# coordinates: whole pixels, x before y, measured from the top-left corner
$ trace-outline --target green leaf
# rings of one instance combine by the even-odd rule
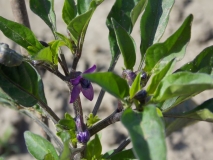
[[[64,5],[62,11],[62,17],[64,21],[67,25],[71,22],[71,20],[75,18],[77,14],[77,9],[75,3],[75,1],[73,0],[65,0],[64,3]]]
[[[40,51],[40,50],[44,48],[36,38],[32,31],[28,28],[20,24],[6,19],[0,16],[0,29],[3,33],[4,35],[18,44],[24,48],[29,52],[29,54],[33,55]],[[31,49],[29,48],[30,46],[31,48]]]
[[[170,117],[178,118],[176,120],[171,123],[167,125],[166,130],[166,134],[169,135],[173,132],[190,124],[194,123],[198,121],[203,121],[212,122],[213,124],[213,98],[211,98],[192,110],[181,114],[170,114]],[[167,113],[164,114],[167,115]]]
[[[169,61],[172,59],[176,58],[176,60],[179,60],[183,58],[187,44],[190,39],[191,33],[191,24],[193,19],[193,15],[189,15],[184,22],[180,28],[171,36],[164,42],[162,43],[158,43],[153,45],[149,48],[147,49],[145,62],[145,66],[144,70],[148,72],[150,72],[156,64],[159,61],[164,58],[164,61]]]
[[[78,44],[78,43],[82,37],[85,33],[90,20],[94,11],[94,9],[92,9],[83,14],[76,17],[71,21],[67,27],[68,31],[69,29],[70,35],[72,39],[75,43],[77,46]]]
[[[87,126],[90,127],[94,124],[100,120],[98,116],[96,115],[95,117],[91,112],[87,118]]]
[[[77,4],[78,10],[79,15],[83,14],[89,10],[90,8],[90,2],[91,4],[92,0],[77,0]]]
[[[213,64],[213,60],[212,62],[213,56],[213,46],[211,46],[206,48],[194,59],[194,60],[186,64],[179,69],[177,70],[180,71],[184,71],[195,72],[199,72],[203,73],[212,74]]]
[[[20,66],[14,67],[6,67],[2,65],[0,65],[0,86],[4,92],[8,94],[15,102],[20,104],[26,107],[30,107],[34,105],[39,101],[41,100],[46,103],[46,101],[43,89],[43,84],[41,79],[39,75],[35,69],[28,63],[27,62],[23,62]]]
[[[74,119],[69,119],[71,120],[65,119],[61,119],[61,121],[60,119],[58,123],[63,126],[68,130],[70,129],[75,130],[76,127]]]
[[[112,21],[116,37],[117,43],[122,54],[124,60],[124,64],[126,68],[126,69],[130,69],[132,70],[135,64],[136,60],[136,54],[135,43],[132,37],[128,34],[126,30],[119,25],[113,18]]]
[[[141,34],[141,45],[140,47],[142,56],[143,56],[148,48],[153,44],[159,41],[163,34],[166,28],[168,21],[170,12],[172,7],[174,3],[174,0],[148,0],[148,3],[142,16],[140,24]]]
[[[130,96],[130,99],[132,99],[137,92],[141,89],[141,84],[140,86],[141,82],[141,73],[138,73],[138,74],[134,80],[131,87],[130,88],[130,94],[129,92]]]
[[[60,157],[60,160],[68,160],[70,158],[71,154],[71,152],[69,148],[69,141],[66,141],[64,144],[63,152],[62,153]]]
[[[111,66],[117,61],[119,54],[120,54],[118,44],[117,46],[116,36],[114,31],[112,22],[112,18],[117,22],[130,34],[132,31],[133,26],[131,16],[131,12],[136,5],[141,0],[127,0],[129,1],[121,0],[116,0],[107,18],[106,24],[109,30],[109,37],[108,35],[110,45],[111,55],[112,55]],[[133,18],[136,19],[136,18],[137,17]]]
[[[79,15],[83,14],[91,9],[94,9],[104,1],[105,0],[77,0],[77,4],[78,10]]]
[[[122,151],[112,156],[110,156],[110,155],[111,153],[104,155],[106,156],[105,157],[102,157],[104,158],[107,157],[106,158],[106,160],[109,155],[110,157],[110,160],[116,160],[120,159],[125,160],[135,159],[135,156],[133,152],[133,149],[128,149],[123,151]]]
[[[51,153],[52,157],[54,157],[54,160],[59,160],[59,158],[55,149],[53,145],[48,141],[42,137],[38,135],[34,134],[33,133],[29,131],[25,131],[24,134],[25,141],[27,148],[31,155],[35,157],[35,158],[39,160],[43,160],[45,156],[46,155],[50,153]]]
[[[158,72],[154,74],[150,77],[148,83],[147,81],[147,85],[146,90],[148,94],[153,94],[158,85],[163,78],[170,74],[171,74],[173,68],[175,64],[175,59],[174,59],[170,61],[163,69]]]
[[[71,151],[69,147],[70,134],[66,131],[61,131],[63,132],[57,133],[59,135],[63,142],[64,146],[63,150],[60,156],[60,160],[65,160],[70,159],[71,153]]]
[[[65,115],[65,119],[69,120],[73,120],[72,116],[68,113],[66,111]]]
[[[64,41],[65,44],[74,54],[73,45],[70,39],[65,36],[64,35],[57,32],[54,33],[57,35],[62,41]]]
[[[44,160],[55,160],[51,153],[49,153],[45,155]]]
[[[199,93],[205,90],[213,88],[213,84],[212,77],[206,74],[200,73],[180,72],[173,74],[166,77],[161,81],[153,95],[152,100],[154,101],[161,102],[167,99],[179,96],[183,96],[194,95]]]
[[[100,141],[100,137],[96,134],[93,140],[90,140],[87,144],[87,146],[86,159],[91,160],[94,158],[94,159],[98,159],[101,155],[102,150],[102,146]]]
[[[109,72],[104,72],[102,73],[97,73],[87,74],[83,74],[83,77],[91,81],[92,82],[96,83],[103,88],[103,89],[111,94],[116,97],[120,99],[122,99],[129,95],[129,88],[127,82],[123,79],[117,75],[113,73]]]
[[[54,0],[30,0],[30,9],[37,15],[49,26],[53,33],[56,31],[56,18],[54,10]]]
[[[134,27],[135,22],[137,21],[138,17],[143,11],[146,6],[146,5],[148,1],[149,0],[142,0],[138,1],[138,2],[132,10],[130,14],[132,23]]]
[[[131,109],[130,108],[125,110],[123,114],[122,113],[121,121],[127,129],[130,135],[133,144],[133,148],[134,152],[138,159],[143,160],[166,160],[166,147],[164,130],[164,126],[162,121],[160,117],[158,116],[156,108],[154,105],[149,105],[145,107],[143,112],[136,112]]]
[[[58,63],[58,52],[60,47],[66,45],[64,41],[60,40],[56,40],[51,42],[50,42],[48,47],[46,47],[38,52],[37,54],[31,57],[31,59],[36,60],[40,60],[48,62],[52,64],[57,65]]]

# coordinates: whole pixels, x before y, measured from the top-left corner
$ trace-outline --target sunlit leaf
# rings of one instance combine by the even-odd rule
[[[91,81],[92,82],[96,83],[103,88],[103,89],[111,94],[116,97],[120,99],[122,99],[127,96],[128,96],[129,92],[129,88],[127,82],[123,79],[117,75],[113,73],[109,72],[104,72],[102,73],[97,73],[87,74],[83,74],[83,77]]]
[[[64,3],[64,5],[62,11],[62,17],[64,21],[67,25],[71,22],[72,19],[76,17],[77,11],[76,4],[75,6],[75,1],[73,0],[65,0]]]
[[[37,15],[49,26],[53,33],[56,31],[56,18],[54,10],[54,0],[30,0],[30,9]]]
[[[199,93],[205,90],[213,88],[213,84],[212,77],[206,74],[200,73],[180,72],[176,73],[171,75],[169,75],[162,80],[155,91],[153,96],[152,99],[154,101],[161,102],[167,99],[179,96],[183,96],[194,95]]]
[[[124,64],[126,68],[126,69],[130,69],[132,70],[135,64],[136,60],[136,54],[135,43],[132,37],[127,33],[125,29],[120,26],[113,18],[112,21],[116,37],[117,43],[119,47],[120,51],[122,54],[124,60]]]
[[[174,0],[148,0],[148,3],[142,16],[141,21],[140,30],[141,28],[141,45],[140,50],[141,48],[141,54],[144,55],[147,49],[153,44],[159,41],[163,34],[166,28],[168,21],[170,12],[172,7],[174,3]]]
[[[147,49],[146,54],[145,62],[145,66],[144,70],[148,72],[150,72],[156,64],[158,62],[162,59],[167,62],[175,58],[177,60],[179,60],[183,58],[188,41],[189,42],[191,35],[191,22],[192,24],[193,16],[191,15],[189,15],[184,22],[180,28],[171,36],[164,42],[162,43],[158,43],[153,45]]]
[[[59,158],[55,149],[53,145],[48,141],[44,138],[29,131],[25,131],[24,134],[25,141],[27,148],[31,155],[35,157],[36,159],[40,160],[44,159],[47,154],[51,153],[52,157],[54,157],[54,160],[59,160]]]
[[[36,38],[32,31],[28,28],[20,24],[6,19],[0,16],[0,29],[3,33],[4,35],[18,44],[27,50],[28,50],[29,54],[33,55],[40,51],[40,50],[44,48]],[[29,48],[30,47],[32,48]]]
[[[166,147],[164,130],[164,126],[162,121],[160,117],[158,116],[156,108],[154,105],[149,105],[145,107],[143,112],[136,112],[129,108],[129,109],[125,110],[121,118],[121,120],[124,125],[127,129],[128,131],[133,145],[133,149],[135,154],[138,159],[143,160],[166,160]]]

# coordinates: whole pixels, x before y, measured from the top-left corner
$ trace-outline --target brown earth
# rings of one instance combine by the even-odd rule
[[[176,2],[171,13],[169,24],[165,33],[164,40],[176,30],[191,12],[194,16],[194,20],[192,26],[192,37],[187,49],[185,58],[176,65],[178,67],[191,60],[206,47],[213,44],[213,22],[212,18],[213,12],[212,2],[209,0],[196,1],[186,0],[176,1]],[[176,132],[167,138],[168,154],[168,160],[213,160],[213,142],[213,127],[212,123],[200,122],[196,124],[183,129]],[[82,71],[95,63],[98,67],[98,71],[106,71],[109,65],[110,59],[110,54],[108,40],[108,30],[105,24],[106,17],[110,9],[114,2],[114,0],[106,0],[96,11],[90,23],[86,36],[82,59],[79,63],[78,70]],[[0,125],[1,129],[0,134],[0,139],[4,139],[3,134],[6,131],[11,131],[12,135],[6,145],[7,149],[10,150],[11,155],[5,159],[12,160],[28,160],[33,159],[27,152],[24,144],[23,135],[23,131],[28,130],[40,134],[40,130],[37,125],[33,123],[30,119],[24,117],[11,109],[0,107]],[[45,86],[45,91],[49,106],[56,112],[59,117],[63,116],[64,112],[68,112],[73,115],[72,105],[69,104],[69,93],[65,84],[56,77],[47,72],[44,76],[43,79]],[[127,135],[127,132],[119,122],[102,131],[102,135],[103,153],[110,149],[114,149]],[[31,27],[38,39],[49,42],[53,39],[50,31],[43,21],[36,16],[28,9],[30,19]],[[116,105],[116,100],[108,94],[106,94],[101,106],[98,116],[103,119],[113,111]],[[61,18],[61,10],[63,5],[63,1],[55,0],[55,7],[57,18],[58,31],[62,33],[66,34],[66,27]],[[13,17],[9,1],[0,0],[0,16],[13,20]],[[95,96],[92,102],[87,101],[82,97],[84,110],[86,115],[91,112],[97,98],[100,88],[95,85]],[[194,97],[192,101],[187,105],[195,106],[194,101],[197,105],[201,103],[212,96],[212,91],[208,91]],[[140,43],[139,23],[137,23],[133,31],[132,35],[135,39],[137,47]],[[8,43],[13,49],[19,50],[19,47],[0,33],[0,42]],[[119,74],[121,73],[122,63],[122,59],[121,57],[115,70]],[[64,50],[65,56],[70,63],[72,56],[65,48]],[[28,6],[29,1],[26,2]],[[0,147],[0,154],[1,152],[1,146]]]

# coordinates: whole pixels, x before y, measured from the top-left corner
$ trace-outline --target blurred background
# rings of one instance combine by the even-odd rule
[[[191,40],[188,45],[185,58],[181,61],[177,63],[177,68],[190,61],[206,47],[213,44],[213,21],[212,17],[213,13],[212,1],[208,0],[197,1],[195,0],[177,0],[171,12],[169,23],[165,33],[161,41],[163,41],[169,36],[177,30],[187,16],[191,13],[195,16],[192,26],[192,33]],[[168,154],[168,160],[213,160],[213,124],[205,122],[200,122],[175,132],[167,138]],[[94,64],[98,65],[97,71],[107,71],[111,57],[109,48],[108,37],[108,30],[105,24],[106,18],[115,0],[105,0],[96,10],[89,25],[86,36],[82,57],[76,70],[83,71]],[[24,142],[23,133],[26,129],[41,135],[41,129],[31,120],[11,109],[0,106],[0,155],[6,155],[6,160],[29,160],[34,159],[28,153]],[[70,97],[67,86],[59,79],[47,71],[42,77],[45,88],[45,92],[48,104],[56,113],[61,119],[66,111],[73,116],[73,106],[69,102]],[[127,136],[127,132],[120,122],[119,122],[101,131],[102,137],[101,141],[103,145],[103,153],[118,146]],[[29,9],[29,0],[26,0],[26,2],[31,28],[39,40],[49,42],[53,40],[52,34],[46,24]],[[98,116],[102,119],[113,112],[116,106],[116,99],[110,95],[106,94],[99,111]],[[60,33],[66,34],[66,26],[61,17],[61,12],[64,0],[55,0],[55,10],[57,18],[57,28]],[[7,19],[14,20],[10,4],[10,1],[0,0],[0,15]],[[97,85],[93,85],[95,89],[95,96],[92,102],[85,100],[83,96],[81,97],[85,116],[91,112],[96,101],[100,89]],[[186,102],[192,108],[213,96],[212,91],[207,91]],[[8,43],[10,47],[20,52],[20,48],[15,43],[8,39],[0,31],[0,43]],[[140,45],[140,39],[139,20],[133,31],[132,35],[136,41],[137,49]],[[71,68],[72,54],[66,48],[62,49]],[[123,66],[121,57],[115,69],[116,73],[121,74],[121,70]],[[139,49],[137,51],[138,56],[140,56]]]

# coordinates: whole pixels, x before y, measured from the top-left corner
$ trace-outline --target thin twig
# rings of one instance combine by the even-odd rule
[[[130,138],[126,138],[118,147],[118,148],[115,149],[112,154],[105,158],[109,159],[116,154],[120,152],[124,149],[125,149],[126,146],[131,142]]]
[[[103,129],[110,125],[116,123],[114,122],[120,121],[121,116],[123,112],[124,111],[121,111],[117,109],[111,114],[111,115],[107,117],[103,120],[97,124],[90,128],[89,129],[90,135],[91,137],[98,132]]]
[[[105,94],[105,92],[102,88],[101,90],[97,100],[92,112],[94,116],[96,115],[100,107],[102,101]],[[119,57],[119,55],[114,59],[114,63],[113,61],[108,70],[108,72],[109,72],[113,71]]]
[[[57,124],[60,119],[52,110],[47,104],[40,100],[38,101],[39,105],[40,105],[47,116],[49,118],[53,121],[54,124]]]
[[[69,71],[67,65],[66,60],[63,53],[60,53],[61,60],[61,64],[62,62],[64,69],[63,67],[64,73],[67,77],[68,75],[69,77]]]

